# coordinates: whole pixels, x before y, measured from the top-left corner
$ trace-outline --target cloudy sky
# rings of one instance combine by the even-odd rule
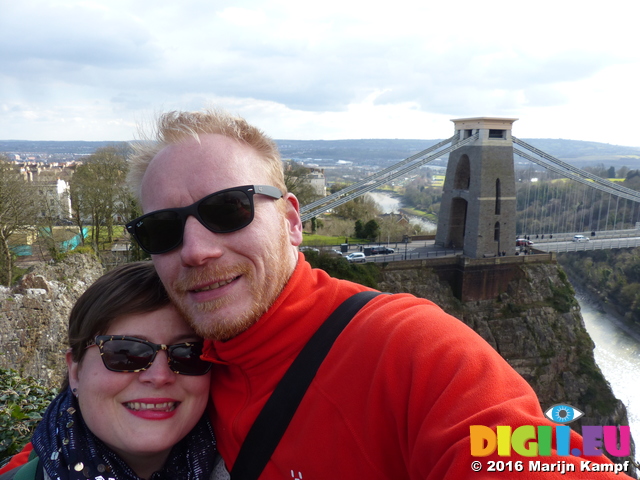
[[[217,105],[247,118],[276,139],[447,138],[454,132],[450,119],[483,116],[518,117],[513,134],[522,138],[561,138],[640,146],[639,101],[640,44],[634,0],[598,2],[563,0],[524,2],[496,0],[417,1],[331,0],[310,3],[291,0],[20,0],[0,4],[0,139],[61,140],[129,140],[135,138],[137,125],[147,123],[159,112],[178,109],[194,110]]]

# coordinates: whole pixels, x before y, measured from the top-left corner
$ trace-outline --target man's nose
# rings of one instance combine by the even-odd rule
[[[193,216],[189,216],[186,220],[183,235],[183,240],[180,249],[181,257],[183,264],[190,266],[196,266],[205,264],[209,259],[220,257],[223,253],[222,244],[220,236],[224,234],[217,234],[209,230],[203,225]]]

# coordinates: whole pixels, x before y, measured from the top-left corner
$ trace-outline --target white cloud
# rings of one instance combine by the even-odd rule
[[[218,13],[219,17],[230,24],[242,27],[246,27],[253,28],[267,24],[267,17],[263,11],[237,7],[229,7]]]
[[[452,133],[451,118],[490,115],[522,118],[514,127],[519,137],[541,136],[571,138],[639,145],[632,116],[639,106],[633,83],[640,70],[634,20],[626,0],[611,0],[606,9],[581,3],[543,0],[530,5],[503,0],[443,2],[396,1],[392,3],[330,0],[312,6],[290,0],[183,1],[75,0],[8,2],[0,16],[0,56],[4,59],[0,67],[0,134],[3,138],[125,140],[135,136],[134,122],[162,109],[195,109],[214,102],[249,117],[276,138],[444,138]]]

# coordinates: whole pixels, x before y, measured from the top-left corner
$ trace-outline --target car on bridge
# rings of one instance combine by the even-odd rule
[[[574,235],[572,242],[588,242],[590,239],[587,237],[583,235]]]
[[[534,243],[532,241],[525,239],[520,238],[516,240],[516,246],[532,246]]]
[[[384,247],[374,247],[370,250],[372,255],[379,254],[387,255],[388,254],[392,254],[396,251],[392,248]]]
[[[355,253],[351,253],[345,257],[350,263],[366,262],[366,258],[364,253],[358,252],[353,252]]]

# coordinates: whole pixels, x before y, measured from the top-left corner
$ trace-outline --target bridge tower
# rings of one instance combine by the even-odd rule
[[[473,258],[480,258],[497,255],[502,252],[513,253],[516,236],[516,202],[513,145],[511,135],[512,124],[518,119],[505,118],[477,117],[477,118],[453,119],[457,141],[478,135],[477,139],[451,152],[449,156],[436,236],[436,244],[447,247],[462,248],[465,256]]]

